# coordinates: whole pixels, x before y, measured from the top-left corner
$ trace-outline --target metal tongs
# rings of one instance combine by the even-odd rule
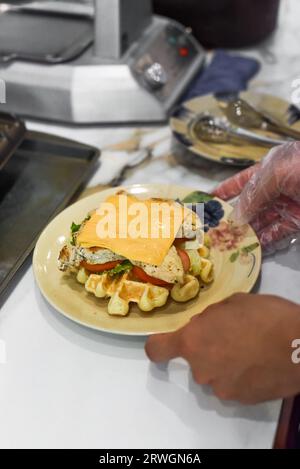
[[[296,140],[300,140],[300,132],[290,127],[276,121],[270,116],[256,109],[246,101],[240,98],[219,102],[219,106],[231,124],[246,129],[255,129],[267,131],[280,135],[282,137],[287,137]]]
[[[10,114],[6,113],[0,113],[0,170],[3,168],[22,142],[24,138],[26,133],[26,129],[25,124],[14,116]]]
[[[269,147],[272,147],[276,145],[280,145],[287,142],[287,140],[275,139],[267,137],[234,125],[232,124],[225,118],[214,117],[208,113],[203,113],[194,118],[190,125],[191,132],[194,137],[199,140],[217,144],[237,144],[241,145],[246,143]]]

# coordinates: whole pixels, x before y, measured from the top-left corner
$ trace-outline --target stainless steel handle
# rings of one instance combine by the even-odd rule
[[[232,127],[227,130],[234,135],[252,140],[253,142],[272,145],[280,145],[288,142],[290,140],[276,139],[261,135],[243,128],[232,126]]]
[[[119,60],[130,45],[137,39],[148,24],[150,23],[152,14],[152,5],[151,0],[95,0],[95,21],[94,44],[94,55],[103,59]]]

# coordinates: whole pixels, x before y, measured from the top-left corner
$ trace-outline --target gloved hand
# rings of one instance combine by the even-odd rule
[[[234,222],[241,224],[250,223],[258,235],[261,243],[266,252],[272,252],[278,248],[286,247],[290,241],[300,238],[300,142],[291,142],[274,148],[269,152],[262,162],[239,173],[218,186],[214,194],[225,201],[239,195],[231,217]]]

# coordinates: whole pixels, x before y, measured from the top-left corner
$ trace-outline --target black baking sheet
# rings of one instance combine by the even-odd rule
[[[10,114],[4,113],[0,113],[0,170],[6,165],[10,157],[11,157],[22,142],[24,138],[26,132],[26,128],[23,122]]]
[[[99,158],[99,151],[94,148],[71,141],[40,133],[28,132],[23,143],[0,172],[0,295],[19,268],[31,252],[39,235],[47,224],[58,212],[64,208],[90,175]]]

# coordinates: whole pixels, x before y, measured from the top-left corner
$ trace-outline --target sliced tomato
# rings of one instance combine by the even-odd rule
[[[138,279],[143,282],[146,283],[150,283],[154,285],[169,288],[173,287],[172,283],[165,282],[165,281],[148,275],[142,268],[135,266],[134,266],[132,270],[133,275]]]
[[[190,259],[186,251],[182,249],[178,248],[176,248],[177,250],[177,252],[181,260],[183,267],[184,271],[187,272],[189,271],[190,267]]]
[[[82,267],[91,272],[101,272],[112,269],[121,263],[121,261],[114,261],[108,262],[101,264],[90,264],[85,261],[82,261],[81,264]]]

